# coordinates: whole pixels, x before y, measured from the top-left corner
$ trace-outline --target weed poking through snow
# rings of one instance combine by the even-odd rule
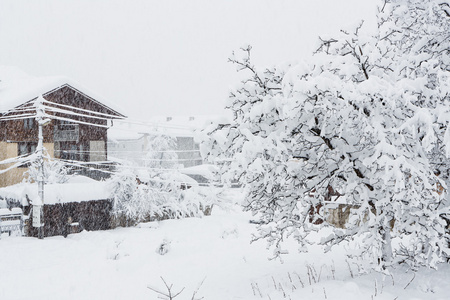
[[[158,299],[168,300],[172,300],[179,296],[185,289],[185,287],[184,287],[180,290],[178,292],[174,291],[173,284],[167,284],[163,277],[160,277],[164,284],[167,291],[163,291],[156,288],[150,287],[152,286],[147,286],[147,288],[158,294]],[[191,298],[188,299],[192,300],[201,300],[205,298],[203,297],[197,298],[197,294],[204,281],[206,278],[202,280],[202,281],[198,286],[196,290],[193,293]]]

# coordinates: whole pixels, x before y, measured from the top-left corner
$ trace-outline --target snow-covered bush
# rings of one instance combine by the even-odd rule
[[[56,160],[54,160],[48,157],[44,160],[44,183],[65,183],[70,179],[70,175],[68,173],[68,168],[62,163]],[[39,165],[37,161],[33,161],[35,162],[31,162],[29,167],[25,174],[24,180],[28,182],[36,182],[39,174]]]
[[[283,253],[281,242],[288,236],[295,237],[304,251],[308,248],[308,235],[327,224],[320,225],[326,202],[339,195],[345,199],[352,211],[344,229],[335,228],[332,234],[321,240],[326,250],[343,241],[362,239],[360,250],[350,253],[351,257],[365,258],[378,270],[397,262],[407,262],[413,267],[420,265],[435,267],[449,252],[443,216],[449,213],[445,200],[446,184],[443,177],[435,174],[447,174],[446,165],[438,163],[450,154],[450,37],[450,17],[446,6],[435,1],[405,1],[388,1],[381,4],[378,16],[378,32],[370,35],[363,33],[363,23],[341,32],[340,37],[320,38],[317,50],[310,61],[290,65],[286,65],[260,70],[252,64],[250,58],[251,47],[243,48],[241,57],[234,53],[230,59],[238,68],[251,74],[230,95],[229,109],[234,113],[233,123],[207,129],[208,138],[202,145],[202,151],[212,162],[220,161],[224,181],[238,180],[247,186],[249,192],[245,208],[260,216],[259,236],[275,246],[275,257]]]
[[[125,226],[132,225],[138,222],[166,219],[170,219],[194,216],[202,216],[210,210],[214,202],[214,198],[210,193],[206,193],[201,189],[193,181],[186,182],[186,176],[174,171],[164,170],[156,171],[152,169],[138,172],[134,172],[130,169],[125,168],[112,177],[110,183],[111,191],[114,202],[113,212],[117,218],[119,224]]]
[[[139,199],[138,195],[139,193],[138,186],[138,182],[136,181],[136,177],[132,171],[127,169],[123,169],[110,178],[110,183],[111,193],[113,201],[113,212],[115,216],[118,220],[118,223],[123,226],[128,226],[130,221],[137,219],[140,209],[137,204]],[[131,225],[135,223],[134,220]]]

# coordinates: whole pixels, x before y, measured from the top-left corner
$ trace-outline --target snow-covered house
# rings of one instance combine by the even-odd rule
[[[44,101],[45,113],[50,116],[50,120],[43,129],[44,147],[50,156],[64,161],[85,162],[98,162],[107,160],[107,130],[109,126],[110,120],[126,117],[114,109],[102,99],[71,80],[64,77],[33,77],[14,67],[0,67],[0,187],[14,184],[22,181],[24,172],[28,169],[26,164],[14,166],[14,158],[24,156],[35,151],[38,141],[38,126],[36,120],[35,100],[42,95]]]
[[[127,120],[114,122],[114,126],[110,131],[108,138],[108,147],[111,159],[123,160],[136,162],[140,164],[148,160],[148,155],[151,151],[160,153],[163,161],[165,160],[163,153],[171,152],[176,154],[175,164],[184,168],[200,165],[203,163],[199,148],[199,142],[197,141],[195,132],[202,129],[213,120],[217,119],[217,117],[211,116],[191,116],[189,117],[154,117],[150,118],[144,122],[135,122]],[[168,147],[158,146],[151,142],[153,137],[159,135],[163,135],[173,139],[175,145],[169,151]]]

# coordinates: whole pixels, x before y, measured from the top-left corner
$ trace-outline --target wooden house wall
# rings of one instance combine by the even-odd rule
[[[103,141],[105,144],[105,160],[107,153],[106,155],[107,128],[84,124],[78,124],[79,134],[77,141],[57,143],[55,143],[55,154],[58,159],[63,156],[61,150],[71,144],[76,145],[77,150],[80,151],[80,155],[77,155],[76,160],[87,161],[91,161],[90,148],[90,141]],[[46,100],[60,104],[97,112],[108,114],[113,113],[102,105],[94,101],[83,94],[67,86],[66,86],[54,91],[45,96]],[[55,116],[57,116],[82,122],[107,126],[107,121],[105,120],[60,113],[55,113]],[[66,108],[64,108],[82,114],[90,114]],[[59,122],[58,120],[52,120],[56,127]]]
[[[0,141],[21,142],[37,142],[38,132],[38,128],[37,121],[33,120],[34,124],[33,128],[29,129],[25,128],[23,120],[10,120],[6,121],[0,121]],[[54,121],[46,126],[43,127],[44,143],[53,143],[53,135]]]
[[[106,142],[107,144],[107,128],[90,126],[88,125],[80,124],[78,125],[79,131],[79,137],[77,141],[61,142],[55,142],[55,158],[62,158],[61,152],[64,147],[63,144],[66,143],[66,146],[72,144],[76,145],[77,149],[84,158],[76,159],[83,161],[91,161],[91,158],[97,156],[89,151],[95,151],[95,149],[91,149],[91,141],[103,141],[105,145],[104,149],[105,149],[104,157],[107,153]]]

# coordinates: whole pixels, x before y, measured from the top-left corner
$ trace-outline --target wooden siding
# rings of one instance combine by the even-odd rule
[[[36,122],[37,121],[33,120],[34,126],[32,129],[26,129],[24,125],[24,120],[11,120],[7,121],[0,121],[0,141],[23,142],[37,142],[38,131],[38,127]],[[53,132],[54,122],[51,123],[44,127],[43,131],[44,137],[44,143],[48,143],[53,142]]]

